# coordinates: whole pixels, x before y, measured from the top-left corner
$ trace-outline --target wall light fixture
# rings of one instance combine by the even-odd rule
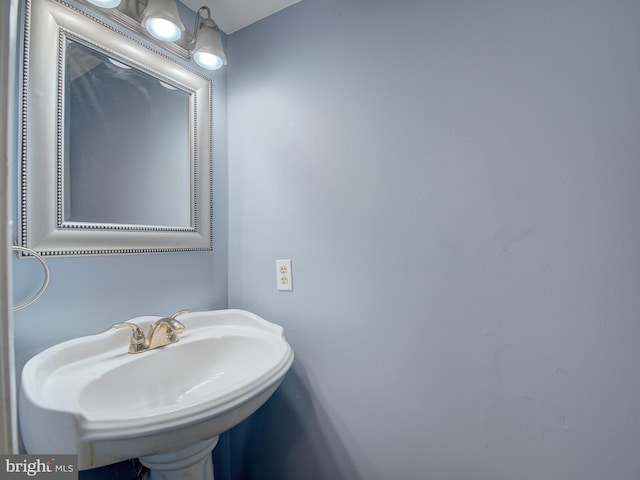
[[[180,18],[176,0],[83,0],[108,17],[144,35],[150,35],[153,39],[158,40],[163,46],[189,60],[193,59],[200,67],[210,70],[218,70],[227,63],[221,38],[218,27],[211,17],[211,11],[206,5],[199,8],[196,15],[193,35],[186,29]],[[203,20],[204,12],[206,16]]]

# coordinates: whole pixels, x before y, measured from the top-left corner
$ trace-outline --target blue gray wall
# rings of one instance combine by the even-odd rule
[[[102,331],[118,320],[141,314],[171,312],[180,308],[224,308],[227,304],[227,254],[228,250],[228,306],[247,308],[284,326],[298,357],[277,395],[256,415],[232,431],[217,449],[217,479],[475,479],[632,479],[640,477],[640,352],[639,241],[640,121],[640,4],[634,0],[542,2],[504,1],[306,0],[228,38],[228,173],[224,76],[218,82],[214,171],[215,253],[50,259],[53,283],[41,300],[14,316],[18,365],[42,349],[67,338]],[[15,299],[19,302],[39,287],[41,274],[36,261],[14,261]],[[275,289],[275,258],[293,258],[294,292],[278,293]]]
[[[640,478],[640,294],[640,216],[640,3],[634,0],[501,1],[497,0],[307,0],[230,36],[228,45],[229,159],[229,306],[246,308],[283,325],[298,358],[277,395],[255,416],[231,432],[230,468],[232,479],[358,479],[591,480]],[[275,291],[275,259],[293,259],[293,293]]]

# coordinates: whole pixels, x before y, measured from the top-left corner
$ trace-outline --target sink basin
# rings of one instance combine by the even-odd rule
[[[280,327],[244,310],[220,310],[216,311],[185,313],[178,318],[186,326],[178,342],[139,354],[128,354],[130,329],[112,329],[100,334],[75,339],[54,346],[33,357],[23,368],[19,405],[21,434],[27,452],[37,454],[78,454],[79,470],[93,468],[137,457],[156,459],[160,455],[196,449],[201,445],[215,446],[215,437],[244,420],[262,405],[277,388],[293,362],[293,353]],[[148,316],[130,319],[146,332],[149,325],[160,318]]]

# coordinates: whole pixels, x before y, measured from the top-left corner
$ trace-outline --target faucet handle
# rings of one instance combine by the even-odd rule
[[[183,332],[185,328],[184,324],[183,324],[177,320],[177,317],[184,314],[189,313],[189,309],[183,309],[171,315],[170,320],[170,324],[173,330],[177,333],[181,333]]]
[[[174,318],[172,318],[170,322],[170,324],[174,332],[179,334],[183,332],[185,328],[184,324]]]
[[[145,342],[144,333],[141,328],[134,323],[117,323],[113,325],[113,328],[129,328],[132,330],[131,334],[131,338],[129,341],[129,352],[136,353],[140,351]]]
[[[138,325],[131,323],[118,323],[113,325],[113,328],[119,329],[122,328],[127,328],[127,327],[132,329],[132,333],[131,342],[133,344],[137,344],[145,342],[145,336],[142,330]]]

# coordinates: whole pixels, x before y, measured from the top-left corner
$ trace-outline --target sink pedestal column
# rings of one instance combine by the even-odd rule
[[[218,441],[218,436],[196,444],[191,447],[175,452],[145,456],[139,458],[140,462],[145,466],[150,469],[151,480],[214,480],[212,456],[211,455]]]

